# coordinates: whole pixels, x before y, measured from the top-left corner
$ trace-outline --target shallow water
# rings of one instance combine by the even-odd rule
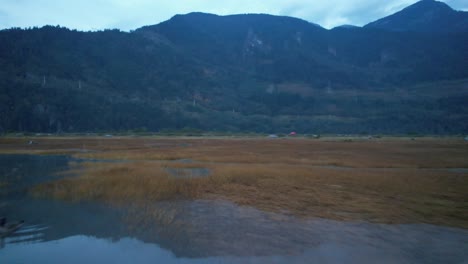
[[[13,195],[23,197],[25,192],[28,188],[45,181],[60,177],[54,173],[65,170],[68,166],[68,162],[72,160],[72,158],[65,156],[51,156],[29,155],[0,155],[0,182],[7,182],[8,186],[7,190],[10,197]],[[5,192],[0,192],[0,195],[5,195]]]
[[[175,178],[193,178],[206,177],[210,175],[211,171],[207,168],[173,168],[169,167],[164,170],[170,175]]]
[[[15,190],[1,196],[0,214],[12,220],[26,220],[25,226],[13,235],[3,240],[0,252],[0,263],[247,263],[420,263],[468,263],[468,230],[421,224],[397,225],[374,224],[362,222],[343,222],[321,219],[302,220],[291,216],[264,212],[248,207],[241,207],[226,201],[210,201],[206,200],[165,202],[137,205],[127,208],[118,208],[102,204],[80,203],[33,199],[27,196],[27,188],[42,181],[55,179],[54,173],[66,169],[69,158],[57,156],[41,156],[9,155],[0,157],[1,172],[4,178],[11,179],[9,188]]]

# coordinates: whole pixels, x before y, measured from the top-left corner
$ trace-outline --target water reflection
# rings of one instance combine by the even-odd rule
[[[288,215],[262,212],[250,207],[240,207],[227,201],[180,201],[139,204],[126,207],[117,207],[105,204],[81,203],[33,199],[27,196],[24,189],[33,184],[56,177],[53,173],[66,169],[67,157],[50,157],[0,156],[1,172],[7,172],[14,191],[2,196],[4,204],[0,209],[0,214],[14,220],[24,219],[27,224],[13,235],[3,240],[4,249],[0,249],[0,263],[101,263],[105,262],[122,263],[246,263],[305,263],[464,263],[468,262],[468,230],[420,224],[402,225],[386,225],[361,222],[343,222],[321,219],[302,220]]]
[[[196,201],[171,203],[157,205],[156,217],[149,218],[156,223],[151,230],[140,223],[141,231],[136,233],[141,240],[149,242],[156,236],[159,240],[155,243],[170,250],[178,257],[203,258],[218,256],[266,257],[274,255],[305,261],[311,258],[336,263],[373,263],[387,261],[391,263],[458,263],[468,260],[468,232],[460,229],[421,224],[399,225],[387,225],[358,222],[343,222],[321,219],[301,220],[291,216],[262,212],[250,207],[240,207],[229,202],[219,201]],[[140,213],[148,215],[155,209],[150,207]],[[140,218],[134,214],[135,219]]]
[[[0,237],[0,248],[4,248],[6,244],[6,243],[10,244],[14,244],[21,243],[19,244],[36,243],[43,242],[44,240],[43,235],[44,237],[44,231],[48,228],[47,226],[33,225],[28,225],[13,233],[5,237]]]
[[[207,168],[174,168],[168,167],[164,169],[168,174],[175,178],[192,178],[205,177],[210,175],[211,171]]]
[[[29,155],[0,155],[0,181],[5,183],[7,188],[0,188],[0,197],[3,201],[7,195],[10,199],[13,197],[23,197],[28,188],[40,183],[60,177],[54,173],[66,169],[71,158],[66,156],[51,156]],[[0,205],[4,205],[5,201]]]

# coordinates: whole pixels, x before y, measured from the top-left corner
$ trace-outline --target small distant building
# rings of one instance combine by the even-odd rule
[[[298,134],[294,131],[293,131],[289,133],[289,136],[295,136]]]
[[[271,134],[267,137],[270,138],[277,138],[279,137],[275,134]]]

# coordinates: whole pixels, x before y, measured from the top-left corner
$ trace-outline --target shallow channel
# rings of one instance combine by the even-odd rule
[[[424,224],[388,225],[363,222],[344,222],[322,219],[300,219],[287,215],[263,212],[250,207],[238,206],[230,202],[205,200],[150,203],[126,208],[118,208],[109,205],[93,203],[76,203],[32,198],[27,195],[27,189],[36,184],[60,177],[55,173],[66,170],[71,157],[61,156],[0,155],[0,179],[8,182],[8,191],[0,194],[0,216],[5,216],[10,220],[25,220],[25,225],[15,233],[1,240],[0,249],[0,263],[293,263],[468,263],[468,230]]]

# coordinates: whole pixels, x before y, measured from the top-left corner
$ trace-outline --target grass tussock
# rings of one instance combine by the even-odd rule
[[[178,198],[193,198],[197,192],[197,183],[195,179],[177,179],[170,177],[159,163],[156,166],[150,162],[134,162],[136,163],[113,164],[84,163],[78,166],[82,168],[74,168],[73,172],[80,171],[82,175],[75,177],[69,177],[59,180],[38,186],[32,189],[31,193],[36,196],[47,196],[59,199],[75,201],[86,200],[97,200],[118,203],[122,203],[128,201],[154,201]]]

